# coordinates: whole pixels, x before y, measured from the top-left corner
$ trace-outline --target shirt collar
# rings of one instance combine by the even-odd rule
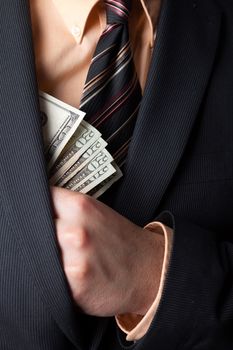
[[[84,33],[87,20],[90,13],[93,8],[100,0],[68,0],[52,0],[69,30],[76,38],[76,40],[79,44],[81,42]],[[159,13],[160,3],[161,0],[132,0],[135,1],[140,1],[143,9],[147,17],[149,26],[151,30],[151,40],[153,41],[157,19]]]

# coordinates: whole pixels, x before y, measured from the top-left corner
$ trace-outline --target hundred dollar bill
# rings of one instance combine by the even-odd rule
[[[98,187],[98,185],[102,188],[101,184],[105,181],[108,183],[108,179],[111,178],[116,171],[112,164],[106,164],[103,168],[99,170],[92,176],[84,182],[79,186],[75,188],[75,192],[76,191],[86,194],[89,193],[90,195],[90,191],[94,188]],[[102,193],[104,193],[105,192],[104,187]],[[108,189],[110,187],[109,185]]]
[[[92,195],[96,198],[103,193],[116,181],[123,175],[114,162],[112,157],[105,148],[107,144],[101,137],[101,133],[87,122],[83,120],[85,113],[45,93],[39,92],[45,149],[45,153],[48,166],[50,181],[51,184]]]
[[[99,139],[101,135],[99,131],[83,120],[80,125],[73,135],[61,154],[52,168],[50,172],[50,182],[53,186],[59,179],[63,178],[68,170],[79,160],[83,153],[87,151],[91,146],[93,144]],[[104,141],[104,148],[108,144]]]
[[[98,198],[105,192],[116,182],[123,176],[123,174],[119,167],[114,163],[112,164],[114,167],[115,171],[110,177],[106,177],[106,179],[103,178],[101,182],[94,187],[95,188],[90,189],[88,194],[94,198]]]
[[[86,152],[81,155],[81,157],[64,173],[60,175],[62,175],[55,183],[51,182],[54,180],[55,176],[51,179],[50,184],[53,185],[63,186],[71,179],[84,167],[94,158],[99,154],[99,152],[105,148],[107,144],[104,140],[100,138],[99,140],[98,140],[86,150]],[[109,160],[108,158],[107,161]]]
[[[83,168],[69,181],[64,185],[62,187],[69,189],[74,191],[86,181],[94,175],[108,164],[110,164],[113,160],[113,159],[109,152],[105,149],[102,150],[102,151],[98,153],[96,157],[95,157]],[[60,184],[57,185],[60,186]]]
[[[41,114],[43,132],[43,136],[45,147],[45,155],[48,165],[49,170],[55,162],[65,146],[75,132],[79,126],[84,117],[85,113],[55,98],[43,92],[39,92],[39,98]]]

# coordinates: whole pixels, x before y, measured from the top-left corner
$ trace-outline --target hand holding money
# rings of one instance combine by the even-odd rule
[[[157,235],[136,225],[117,213],[109,207],[89,196],[57,187],[53,187],[51,192],[54,206],[56,231],[61,252],[64,269],[74,300],[85,313],[97,316],[111,316],[128,313],[144,315],[152,304],[158,291],[164,252],[164,235]]]
[[[40,92],[40,102],[45,150],[45,154],[48,165],[50,184],[53,185],[84,193],[88,193],[97,198],[102,194],[116,181],[122,176],[120,169],[116,166],[112,157],[106,149],[107,144],[102,138],[98,130],[83,120],[85,114],[81,111],[45,93]]]
[[[41,100],[46,157],[48,164],[50,183],[56,186],[51,188],[52,199],[54,208],[56,233],[62,256],[63,266],[74,300],[85,313],[97,316],[110,316],[127,313],[145,314],[152,303],[157,293],[161,272],[164,247],[164,239],[162,235],[156,235],[137,226],[110,208],[95,199],[107,190],[123,174],[114,163],[113,158],[106,149],[107,144],[97,130],[83,120],[83,113],[46,94],[40,94]],[[84,195],[86,192],[95,198]]]

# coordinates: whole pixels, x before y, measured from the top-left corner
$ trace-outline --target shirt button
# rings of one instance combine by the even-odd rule
[[[74,36],[80,36],[81,32],[81,30],[79,26],[75,25],[73,26],[71,31]]]

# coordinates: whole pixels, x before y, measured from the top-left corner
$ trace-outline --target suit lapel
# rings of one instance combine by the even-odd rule
[[[0,169],[1,195],[8,218],[27,268],[38,290],[56,322],[73,344],[80,348],[84,348],[84,319],[81,323],[81,316],[77,319],[61,265],[59,252],[56,242],[43,152],[43,148],[37,93],[29,12],[27,1],[11,0],[13,1],[2,0],[0,16],[1,46],[0,62],[1,66],[0,115],[1,134],[0,141],[0,154],[1,164]]]
[[[159,204],[169,184],[183,154],[202,101],[210,76],[217,48],[220,25],[220,16],[212,1],[172,0],[164,0],[157,33],[157,38],[147,84],[129,152],[125,177],[120,187],[113,207],[138,224],[142,225],[154,219]]]

